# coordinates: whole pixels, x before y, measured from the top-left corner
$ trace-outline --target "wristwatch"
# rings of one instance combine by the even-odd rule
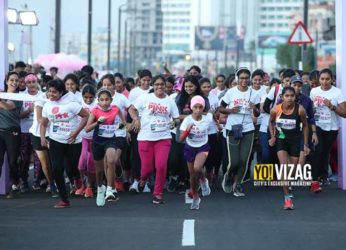
[[[337,108],[334,104],[331,108],[332,111],[335,111]]]

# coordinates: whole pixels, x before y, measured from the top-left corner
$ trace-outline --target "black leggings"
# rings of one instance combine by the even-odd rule
[[[138,134],[137,133],[131,132],[131,170],[132,178],[138,180],[140,179],[141,171],[141,163],[138,148],[138,143],[137,138]]]
[[[78,165],[82,147],[82,143],[72,144],[64,144],[50,139],[49,147],[50,145],[50,155],[56,184],[59,191],[59,194],[62,201],[68,202],[68,197],[65,184],[64,171],[66,167],[66,172],[69,172],[71,176],[77,179],[80,178],[78,169]],[[65,158],[65,163],[64,161]]]
[[[20,128],[11,128],[11,129],[0,131],[0,175],[1,177],[2,168],[4,161],[4,157],[5,151],[7,154],[8,161],[10,173],[10,178],[14,185],[19,183],[19,160],[20,154],[21,136],[21,132]]]
[[[186,162],[184,158],[184,143],[180,143],[176,141],[176,134],[172,133],[171,132],[172,138],[171,143],[171,147],[168,160],[168,167],[169,175],[172,176],[178,176],[180,181],[182,181],[186,180],[188,175],[188,171]]]
[[[211,173],[214,168],[214,172],[217,176],[219,170],[222,158],[222,148],[221,139],[222,135],[218,133],[215,134],[212,134],[208,135],[208,143],[210,146],[210,150],[207,158],[205,164],[207,172],[207,173]]]
[[[328,169],[330,152],[332,148],[332,145],[336,137],[337,137],[338,131],[325,131],[320,128],[316,125],[316,130],[318,139],[318,143],[315,148],[315,152],[313,153],[311,161],[312,169],[313,180],[316,181],[320,178],[327,178],[328,176]]]

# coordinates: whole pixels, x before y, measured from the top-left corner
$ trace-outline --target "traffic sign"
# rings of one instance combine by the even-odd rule
[[[295,27],[292,33],[289,37],[288,42],[290,44],[309,44],[313,42],[313,40],[307,30],[304,24],[300,21],[299,21]]]

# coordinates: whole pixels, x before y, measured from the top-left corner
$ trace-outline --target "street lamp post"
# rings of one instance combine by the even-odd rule
[[[123,7],[127,6],[126,2],[125,4],[120,5],[118,9],[118,49],[117,54],[118,68],[118,72],[121,72],[121,66],[120,62],[121,58],[121,51],[120,53],[121,47],[121,21],[122,11],[122,7]]]
[[[107,69],[109,72],[110,68],[110,57],[111,41],[111,0],[108,0],[108,33],[107,50]]]
[[[56,0],[55,13],[55,34],[54,51],[55,53],[59,53],[60,51],[60,44],[61,26],[61,0]]]
[[[92,0],[89,0],[88,3],[88,46],[87,44],[88,50],[88,63],[90,66],[91,62],[92,46]]]

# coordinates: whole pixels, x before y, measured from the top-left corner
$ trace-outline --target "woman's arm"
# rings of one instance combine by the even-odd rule
[[[308,123],[307,121],[305,109],[300,105],[299,106],[299,116],[301,121],[303,125],[303,129],[304,145],[304,153],[306,157],[310,152],[310,149],[308,144],[309,130]]]
[[[87,123],[85,127],[85,131],[88,132],[90,132],[91,131],[97,127],[98,123],[99,122],[95,121],[95,117],[94,114],[90,113]]]
[[[16,106],[14,102],[10,100],[6,100],[0,99],[0,108],[8,110],[12,110],[16,108]]]
[[[47,118],[43,118],[43,116],[40,122],[40,132],[41,146],[43,147],[47,147],[48,143],[45,137],[46,135],[46,130],[48,125],[48,121],[49,122]]]
[[[269,130],[270,136],[269,134],[270,139],[269,140],[269,144],[270,146],[274,146],[276,139],[274,123],[276,118],[276,112],[273,108],[270,112],[269,126]]]
[[[89,114],[83,107],[78,114],[81,118],[82,118],[78,127],[75,131],[71,132],[71,133],[68,139],[68,143],[74,143],[78,135],[82,130],[85,126],[87,122],[89,115]]]

